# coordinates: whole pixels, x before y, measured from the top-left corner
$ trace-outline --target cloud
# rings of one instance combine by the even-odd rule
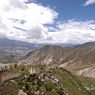
[[[52,42],[63,43],[68,43],[77,44],[81,43],[79,44],[92,41],[95,41],[95,21],[79,21],[69,20],[69,21],[61,23],[60,23],[56,26],[58,26],[58,30],[57,28],[56,32],[50,32],[50,34],[53,38],[54,41]]]
[[[6,37],[12,39],[22,40],[26,41],[41,40],[45,40],[49,38],[50,38],[48,32],[48,28],[43,25],[46,24],[52,24],[54,23],[56,18],[57,18],[58,14],[56,11],[48,7],[43,6],[39,4],[33,3],[34,2],[30,3],[26,3],[25,4],[26,0],[0,0],[0,37]]]
[[[92,4],[94,4],[95,2],[95,0],[87,0],[84,5],[85,6]]]
[[[26,3],[25,4],[26,0],[0,0],[0,37],[12,39],[17,40],[19,40],[31,42],[37,42],[60,43],[72,43],[74,44],[87,42],[91,41],[95,41],[95,21],[84,21],[68,20],[67,22],[63,22],[56,24],[55,19],[58,18],[58,13],[54,10],[48,7],[46,7],[37,3],[31,2],[33,3]],[[54,23],[56,27],[57,28],[52,27],[53,25]],[[89,4],[91,3],[86,3]],[[47,25],[49,26],[46,26]]]

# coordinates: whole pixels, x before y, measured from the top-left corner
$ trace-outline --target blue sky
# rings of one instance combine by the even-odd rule
[[[0,38],[5,38],[17,40],[30,42],[33,43],[63,43],[78,44],[93,41],[95,41],[95,0],[0,0]]]
[[[58,20],[65,20],[65,21],[70,19],[85,20],[95,20],[95,14],[94,16],[95,12],[95,4],[90,5],[88,6],[84,6],[84,5],[86,1],[87,0],[37,0],[38,3],[40,3],[45,6],[50,6],[50,7],[55,9],[59,14]]]

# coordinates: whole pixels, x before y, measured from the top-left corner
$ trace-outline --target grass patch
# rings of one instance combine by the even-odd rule
[[[65,89],[69,95],[89,95],[89,92],[84,91],[77,81],[76,82],[75,77],[72,76],[68,71],[59,69],[53,69],[53,74],[60,80],[60,84],[62,84],[62,85]]]

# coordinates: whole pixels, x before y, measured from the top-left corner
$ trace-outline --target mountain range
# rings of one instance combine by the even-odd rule
[[[82,45],[75,47],[64,47],[52,45],[47,45],[43,47],[42,47],[39,49],[29,52],[23,59],[24,60],[19,61],[22,63],[31,64],[43,64],[47,65],[58,64],[60,68],[61,67],[68,69],[68,70],[73,72],[77,74],[78,75],[82,75],[90,77],[95,77],[94,75],[95,73],[95,46],[93,41],[93,45],[91,41],[91,43],[86,43]]]
[[[70,47],[75,46],[73,44],[69,44],[55,43],[31,43],[23,41],[14,40],[2,38],[0,38],[0,52],[14,52],[12,51],[21,52],[25,52],[29,51],[27,52],[34,50],[35,50],[43,46],[48,45],[53,45],[65,47]]]
[[[77,45],[67,44],[43,44],[39,43],[39,44],[34,43],[30,43],[12,40],[6,39],[0,39],[0,63],[4,63],[0,65],[0,95],[48,95],[95,95],[95,42],[90,42],[82,44]]]
[[[44,44],[38,43],[40,44],[34,43],[30,43],[26,42],[18,41],[13,40],[5,39],[0,38],[0,62],[7,63],[7,62],[16,61],[16,62],[19,61],[18,63],[35,64],[43,64],[47,65],[58,64],[60,68],[61,67],[68,69],[68,70],[73,72],[77,74],[78,75],[82,75],[90,77],[95,77],[94,75],[95,73],[95,42],[89,42],[82,44],[76,45],[68,44]],[[6,62],[5,60],[6,58]]]

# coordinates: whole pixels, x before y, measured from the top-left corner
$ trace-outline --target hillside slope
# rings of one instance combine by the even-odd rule
[[[19,94],[16,94],[22,91],[23,92],[24,90],[25,95],[90,95],[90,94],[89,90],[87,90],[79,79],[66,70],[61,68],[55,68],[47,69],[45,68],[49,68],[42,65],[37,66],[40,68],[40,72],[39,74],[33,73],[34,74],[29,74],[29,71],[27,74],[23,74],[18,78],[11,79],[7,81],[3,82],[4,83],[0,86],[1,90],[1,92],[0,90],[1,95],[19,95]],[[23,71],[26,72],[26,71],[27,70]],[[21,68],[16,68],[19,69]],[[20,95],[21,95],[23,94],[20,94]],[[41,69],[42,68],[44,69]]]
[[[89,45],[78,47],[68,47],[68,48],[57,46],[47,45],[37,50],[31,52],[26,55],[22,61],[20,61],[20,63],[33,64],[49,64],[47,65],[57,64],[61,67],[67,68],[68,70],[73,71],[79,75],[83,75],[83,74],[88,76],[92,73],[93,75],[95,72],[94,68],[95,66],[95,45]],[[91,71],[91,69],[87,69],[87,68],[93,68],[93,71]],[[86,74],[86,72],[90,72],[89,73],[89,75]],[[86,68],[87,70],[88,71],[85,71]]]

